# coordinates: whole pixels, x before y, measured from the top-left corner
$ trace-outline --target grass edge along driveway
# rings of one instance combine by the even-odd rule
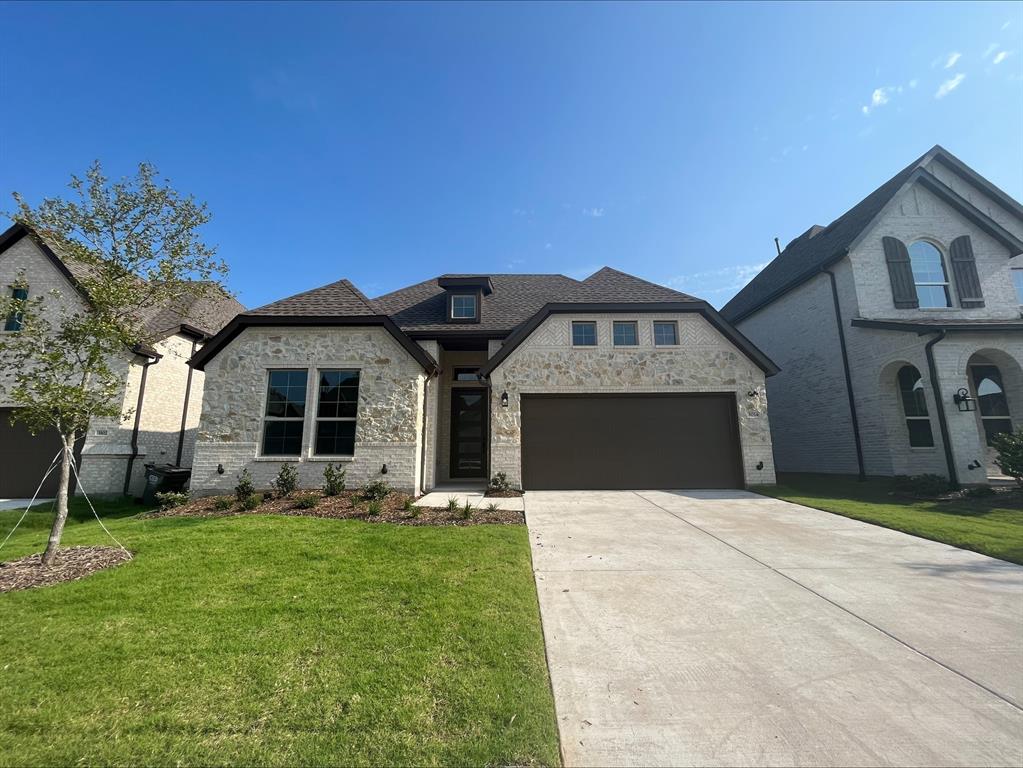
[[[750,488],[755,492],[948,544],[1023,565],[1023,510],[1020,506],[1020,494],[946,500],[913,499],[892,495],[894,481],[889,478],[874,478],[859,482],[855,477],[837,475],[791,474],[779,473],[777,486],[758,486]]]
[[[407,527],[380,523],[266,516],[208,519],[180,518],[149,520],[133,516],[137,509],[113,504],[105,521],[113,534],[137,555],[132,562],[73,583],[0,595],[0,765],[88,763],[318,765],[322,764],[557,765],[560,757],[525,526]],[[0,553],[2,561],[42,549],[50,516],[33,512]],[[64,545],[110,543],[97,524],[76,508],[64,537]],[[0,530],[5,536],[21,511],[0,513]]]

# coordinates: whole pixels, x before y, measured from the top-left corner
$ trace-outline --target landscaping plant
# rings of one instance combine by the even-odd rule
[[[412,497],[406,497],[403,502],[403,510],[407,512],[411,512],[415,509],[414,500]]]
[[[295,503],[295,507],[299,509],[311,509],[316,507],[319,501],[319,497],[315,494],[309,493],[298,496]]]
[[[190,494],[182,492],[159,492],[155,494],[155,498],[161,510],[165,510],[175,507],[182,506],[190,500]]]
[[[279,497],[284,498],[294,492],[297,486],[297,473],[293,466],[289,463],[284,463],[279,472],[271,484]]]
[[[900,476],[896,478],[895,489],[900,493],[921,498],[932,498],[948,491],[950,487],[949,481],[945,477],[935,474],[923,474],[912,476]]]
[[[449,497],[447,501],[447,509],[449,513],[453,513],[457,511],[458,507],[458,502],[457,498],[453,497]]]
[[[390,492],[390,488],[384,480],[372,480],[363,487],[362,492],[363,498],[370,501],[377,500],[381,500],[387,497]]]
[[[461,518],[464,520],[468,520],[472,518],[473,508],[470,502],[467,499],[461,510]]]
[[[253,493],[246,497],[242,502],[242,507],[246,510],[255,510],[261,505],[264,500],[264,496],[261,494]]]
[[[1004,473],[1014,478],[1019,485],[1023,487],[1023,428],[1013,433],[1002,433],[995,436],[992,442],[993,446],[999,454],[995,461]]]
[[[382,503],[378,500],[375,499],[368,502],[366,509],[368,515],[373,516],[378,516],[382,511]]]
[[[243,502],[256,491],[248,469],[243,469],[239,476],[238,482],[234,489],[237,500]]]
[[[61,441],[55,517],[41,562],[52,566],[67,518],[72,456],[76,441],[85,434],[93,417],[122,418],[123,376],[116,362],[132,351],[147,350],[157,339],[145,321],[160,309],[191,304],[196,297],[222,291],[221,282],[227,266],[215,258],[215,250],[201,242],[198,229],[211,219],[205,204],[175,192],[149,163],[140,164],[135,176],[111,183],[97,161],[88,170],[84,179],[72,175],[69,186],[73,193],[68,199],[46,198],[34,208],[15,192],[16,210],[6,215],[31,230],[66,261],[76,263],[75,282],[88,302],[85,311],[53,312],[60,290],[24,299],[5,289],[0,301],[0,317],[18,317],[18,331],[0,334],[0,367],[11,372],[3,396],[15,405],[10,419],[24,422],[33,434],[54,429]],[[17,282],[27,288],[27,279],[21,274]]]
[[[225,511],[231,508],[234,502],[232,498],[228,496],[219,496],[214,499],[213,506],[215,510],[221,511]]]
[[[325,496],[337,496],[345,490],[346,486],[346,469],[334,467],[333,463],[328,463],[323,472],[324,480],[323,492]]]
[[[505,492],[510,491],[511,487],[507,479],[506,473],[502,472],[497,472],[491,479],[489,485],[490,490],[498,492]]]

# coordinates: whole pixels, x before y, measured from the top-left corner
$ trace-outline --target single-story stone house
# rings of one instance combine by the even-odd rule
[[[91,495],[140,495],[144,486],[145,463],[191,466],[204,382],[202,373],[191,368],[187,362],[202,345],[244,307],[220,290],[210,290],[184,306],[153,309],[145,319],[151,342],[143,348],[128,349],[112,364],[123,382],[118,397],[122,405],[121,418],[95,418],[76,444],[75,452],[80,460],[81,486]],[[43,297],[41,312],[51,316],[88,311],[88,298],[82,284],[88,267],[61,254],[60,249],[18,223],[0,235],[0,290],[28,297]],[[61,444],[56,432],[32,436],[21,422],[11,423],[11,412],[15,404],[6,393],[14,373],[12,365],[0,358],[0,498],[28,498],[34,494]],[[18,333],[21,324],[17,317],[0,318],[0,334]],[[40,497],[55,496],[59,475],[53,471],[41,489]]]
[[[266,487],[287,461],[296,467],[301,487],[319,487],[326,463],[343,464],[352,487],[380,478],[396,489],[420,492],[451,483],[482,483],[501,471],[513,486],[529,489],[690,488],[736,488],[775,481],[764,382],[778,367],[704,301],[606,267],[582,281],[555,274],[447,274],[370,300],[346,279],[240,314],[197,353],[192,364],[207,377],[191,482],[194,492],[227,492],[246,468],[257,486]]]
[[[815,225],[794,240],[722,309],[723,316],[781,365],[782,372],[768,381],[776,462],[779,471],[841,473],[875,476],[939,474],[961,484],[984,484],[1001,475],[991,445],[994,435],[1023,428],[1023,206],[939,145],[935,146],[827,226]]]

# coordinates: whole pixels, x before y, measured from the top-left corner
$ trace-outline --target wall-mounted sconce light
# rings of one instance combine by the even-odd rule
[[[506,391],[501,394],[500,399],[501,407],[507,408],[509,404],[509,397]]]
[[[218,474],[223,475],[225,471],[225,470],[222,463],[217,465],[217,469],[216,470]]]
[[[967,469],[970,470],[978,469],[982,466],[980,462],[975,459],[971,463],[967,465]]]
[[[969,392],[966,388],[960,388],[953,396],[953,401],[961,412],[968,412],[976,410],[976,402]]]
[[[381,470],[381,474],[386,475],[388,472],[388,468],[386,463],[385,462],[382,466]]]
[[[757,463],[756,468],[758,470],[763,470],[764,466],[764,465],[763,461],[761,461]]]
[[[747,396],[751,398],[756,397],[758,393],[755,390],[751,390],[747,392]]]

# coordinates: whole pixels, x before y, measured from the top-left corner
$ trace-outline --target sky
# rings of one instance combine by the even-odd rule
[[[556,272],[580,279],[607,265],[692,293],[720,307],[775,254],[773,237],[786,243],[815,223],[827,224],[936,143],[942,145],[1018,200],[1023,199],[1023,3],[651,3],[133,4],[0,2],[0,105],[0,210],[12,210],[11,191],[31,199],[68,194],[67,180],[98,158],[110,176],[130,175],[141,160],[154,163],[176,188],[207,202],[214,217],[202,235],[231,266],[227,284],[249,308],[346,277],[372,297],[443,273]]]

